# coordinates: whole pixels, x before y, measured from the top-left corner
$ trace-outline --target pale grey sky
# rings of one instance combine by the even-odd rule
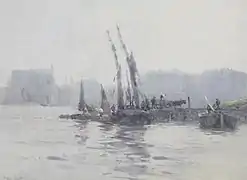
[[[143,73],[149,70],[160,69],[168,70],[176,68],[186,72],[200,72],[206,69],[225,67],[230,67],[247,72],[247,28],[247,2],[242,0],[119,0],[3,0],[0,3],[0,14],[1,24],[0,43],[1,53],[0,80],[3,84],[11,69],[18,68],[37,68],[54,66],[56,78],[60,82],[64,80],[66,75],[77,79],[81,76],[93,77],[104,83],[111,82],[115,74],[114,59],[105,32],[107,28],[113,33],[113,39],[121,51],[117,37],[115,25],[119,23],[124,38],[127,44],[134,52],[139,70]],[[125,63],[125,59],[121,59],[121,63]]]

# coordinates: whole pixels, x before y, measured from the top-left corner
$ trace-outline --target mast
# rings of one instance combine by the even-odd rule
[[[101,87],[101,107],[105,113],[110,113],[110,105],[108,100],[107,99],[106,93],[102,84],[100,85]]]
[[[121,65],[119,65],[117,72],[117,86],[118,106],[119,109],[124,109],[124,93],[122,83],[121,79],[122,81],[122,74]]]
[[[117,24],[117,29],[120,42],[125,53],[127,62],[128,64],[129,66],[129,64],[130,63],[134,64],[133,65],[133,69],[136,71],[136,75],[139,77],[140,77],[139,72],[137,68],[135,59],[134,58],[133,53],[131,50],[130,54],[126,45],[123,40],[122,35],[120,31],[120,29],[118,25]],[[129,61],[129,63],[128,63],[128,61]]]
[[[134,100],[137,109],[138,107],[139,109],[140,103],[139,96],[138,92],[137,77],[139,74],[137,69],[135,60],[133,54],[133,52],[129,53],[127,48],[123,40],[120,30],[119,26],[117,24],[118,37],[119,35],[120,42],[124,51],[126,55],[126,60],[128,65],[130,76],[131,84],[133,92]]]
[[[118,57],[116,52],[116,48],[110,36],[110,32],[108,31],[107,30],[108,39],[111,44],[113,53],[114,54],[115,62],[117,73],[116,80],[117,78],[117,104],[119,109],[124,109],[124,97],[122,83],[122,77],[121,66],[118,61]]]
[[[86,107],[86,104],[84,98],[84,91],[83,80],[81,80],[80,89],[80,94],[79,101],[78,110],[80,111],[84,111]]]
[[[128,74],[128,72],[126,69],[126,74],[127,84],[126,97],[127,102],[129,102],[131,106],[131,100],[132,100],[131,93],[131,88]]]
[[[118,69],[119,64],[120,65],[118,61],[118,57],[116,52],[116,48],[110,36],[110,33],[108,29],[107,31],[108,39],[111,44],[112,47],[112,51],[114,55],[115,63],[116,68]]]

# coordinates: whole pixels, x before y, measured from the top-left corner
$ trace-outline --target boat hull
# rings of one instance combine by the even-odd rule
[[[169,121],[170,118],[172,118],[172,113],[173,115],[174,110],[170,108],[167,108],[163,109],[153,109],[150,111],[153,115],[154,116],[156,121],[163,121],[161,122],[165,121]]]
[[[71,114],[68,114],[64,115],[60,115],[59,118],[62,119],[71,119],[84,120],[88,120],[92,118],[91,114],[75,114],[69,115]]]
[[[221,114],[219,113],[209,113],[200,115],[199,119],[200,127],[204,129],[229,129],[233,130],[236,129],[239,119],[234,117],[226,114],[222,114],[223,116],[223,122],[221,122]]]
[[[180,108],[165,108],[161,109],[152,109],[151,112],[152,112],[154,117],[157,122],[161,122],[178,121],[189,121],[193,120],[193,121],[198,119],[198,114],[189,110],[190,109]]]
[[[152,123],[154,119],[153,114],[147,111],[130,109],[120,110],[117,114],[111,114],[110,117],[111,121],[118,124],[123,125],[148,125]]]

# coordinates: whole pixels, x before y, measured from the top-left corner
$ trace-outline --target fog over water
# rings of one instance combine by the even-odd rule
[[[245,139],[247,130],[246,126],[242,126],[235,132],[217,132],[203,131],[199,129],[197,124],[177,124],[172,123],[155,125],[144,127],[118,127],[94,123],[77,122],[69,120],[60,120],[57,118],[60,113],[71,112],[75,110],[67,108],[15,107],[0,106],[0,139],[1,143],[0,156],[1,160],[0,179],[8,179],[15,180],[19,179],[32,180],[55,179],[60,180],[75,179],[90,179],[94,180],[99,179],[143,179],[147,180],[154,179],[189,180],[217,180],[244,179],[247,177],[246,168],[246,155],[247,145]]]
[[[116,45],[120,63],[122,64],[124,79],[127,66],[117,35],[116,24],[120,25],[123,37],[129,49],[133,51],[141,76],[140,91],[150,97],[166,93],[169,100],[191,97],[191,107],[205,107],[204,95],[213,103],[217,97],[222,101],[246,97],[247,87],[247,1],[243,0],[171,0],[69,0],[9,0],[0,2],[0,64],[0,104],[6,104],[0,106],[0,179],[9,180],[66,180],[97,179],[108,180],[124,179],[135,180],[233,180],[243,180],[247,178],[246,152],[247,148],[247,126],[242,124],[235,132],[205,131],[200,129],[197,122],[156,124],[142,127],[128,127],[108,125],[99,123],[58,119],[60,114],[75,113],[79,97],[79,82],[83,77],[86,103],[100,106],[100,82],[105,85],[109,101],[114,102],[112,90],[116,87],[112,80],[116,74],[114,59],[105,30],[110,30],[113,41]],[[33,71],[15,71],[14,76],[10,73],[17,69],[37,69]]]
[[[25,0],[0,1],[1,28],[0,41],[1,51],[0,55],[1,63],[1,74],[0,79],[1,83],[5,83],[12,68],[39,68],[49,67],[53,64],[57,81],[60,83],[65,81],[65,76],[71,76],[77,80],[82,76],[94,78],[101,82],[106,83],[112,82],[112,77],[115,73],[114,61],[105,31],[109,29],[112,33],[113,39],[118,47],[118,54],[123,58],[116,33],[115,24],[119,23],[125,40],[129,48],[134,51],[140,72],[144,73],[150,70],[161,69],[168,70],[176,68],[186,72],[201,72],[206,69],[225,67],[230,67],[239,70],[246,71],[246,21],[246,2],[242,0],[230,1],[221,0],[217,1],[211,0],[196,1],[192,0],[187,1],[177,0],[172,1],[162,0],[148,1],[150,0],[122,1],[108,0],[104,1],[96,0],[45,0],[41,1]],[[120,59],[125,66],[125,59]]]

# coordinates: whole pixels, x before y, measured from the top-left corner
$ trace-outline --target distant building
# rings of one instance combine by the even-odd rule
[[[4,102],[6,104],[21,104],[27,102],[31,102],[41,104],[52,104],[56,103],[57,99],[57,86],[56,86],[53,74],[53,70],[52,68],[50,69],[42,69],[20,70],[14,70],[12,71],[10,83],[7,89],[7,90]]]
[[[69,85],[63,85],[59,87],[58,96],[58,105],[61,106],[74,105],[75,107],[78,103],[79,99],[78,94],[75,94],[78,96],[76,96],[77,98],[75,102],[72,102],[72,98],[74,93],[74,89]]]

